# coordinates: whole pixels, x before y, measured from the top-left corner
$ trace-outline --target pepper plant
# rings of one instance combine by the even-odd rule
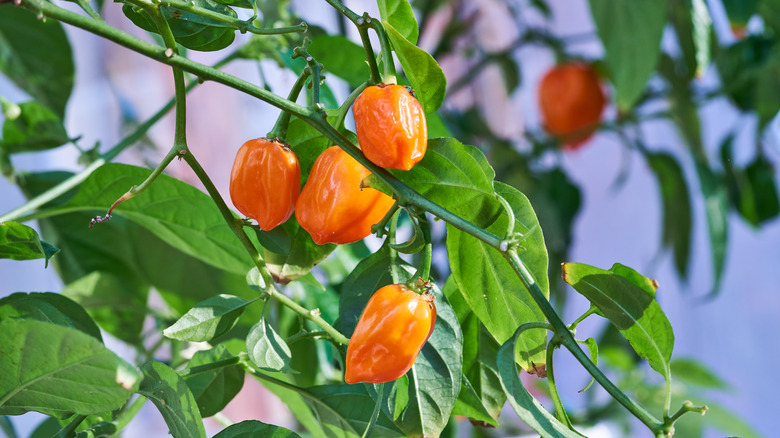
[[[299,21],[289,3],[259,0],[125,0],[112,4],[80,0],[68,5],[42,0],[14,0],[0,5],[0,70],[32,99],[24,102],[1,101],[4,117],[0,155],[3,174],[30,200],[0,216],[0,256],[18,260],[42,258],[51,263],[65,285],[60,293],[22,291],[0,299],[0,427],[14,438],[14,417],[33,410],[50,416],[58,437],[117,436],[147,402],[155,404],[174,437],[204,437],[204,417],[216,416],[237,395],[247,374],[281,397],[300,424],[298,432],[252,420],[224,426],[218,438],[303,434],[320,437],[435,436],[453,433],[464,416],[476,425],[505,427],[512,412],[530,429],[544,437],[578,437],[586,427],[604,419],[635,418],[635,436],[672,437],[677,427],[700,432],[706,405],[685,401],[672,384],[673,375],[711,377],[701,365],[672,359],[675,334],[655,297],[659,284],[627,266],[598,267],[566,261],[571,222],[579,206],[579,192],[559,169],[541,170],[533,163],[559,151],[560,140],[530,126],[522,150],[492,134],[478,113],[443,107],[445,93],[464,88],[486,65],[502,65],[511,91],[518,85],[516,49],[530,43],[546,46],[562,61],[575,58],[564,40],[529,26],[504,52],[471,51],[479,66],[449,85],[436,57],[450,52],[468,28],[458,2],[378,0],[378,16],[353,10],[337,0],[323,0],[359,38],[353,41]],[[703,1],[589,1],[606,56],[599,64],[612,87],[620,116],[597,127],[615,133],[644,155],[660,180],[664,202],[664,244],[672,247],[680,275],[686,276],[691,224],[689,192],[676,157],[648,149],[635,128],[650,119],[677,121],[693,157],[707,205],[717,291],[725,253],[725,217],[730,204],[756,226],[778,214],[776,182],[763,153],[745,170],[731,166],[718,175],[707,162],[698,121],[695,76],[713,57],[708,5]],[[233,211],[212,181],[227,175],[208,175],[187,143],[187,93],[202,82],[216,82],[281,110],[273,131],[256,135],[288,146],[299,157],[302,186],[308,182],[315,158],[335,145],[371,172],[359,185],[394,198],[391,209],[369,229],[384,241],[374,252],[363,242],[318,245],[294,217],[269,231]],[[176,96],[114,146],[84,151],[81,171],[30,173],[13,165],[18,153],[41,153],[79,140],[62,125],[73,81],[71,50],[63,25],[89,32],[170,67]],[[347,384],[343,379],[347,346],[369,298],[383,286],[422,280],[435,302],[435,327],[408,372],[392,382]],[[429,123],[426,155],[409,170],[383,169],[364,156],[346,118],[353,102],[366,88],[380,84],[409,83]],[[723,89],[744,111],[758,113],[761,132],[777,111],[780,99],[751,91],[750,80],[769,90],[776,83],[773,35],[756,35],[716,52],[721,75],[738,77]],[[154,170],[115,162],[119,153],[138,144],[147,131],[174,109],[175,131],[168,152]],[[222,70],[227,63],[271,58],[299,76],[286,97]],[[555,384],[555,351],[571,355],[592,378],[586,410],[566,408]],[[452,8],[454,15],[431,54],[417,47],[420,31],[440,8]],[[103,13],[119,7],[129,22],[154,35],[151,43],[106,23]],[[577,339],[576,327],[587,318],[611,322],[603,339]],[[176,158],[191,168],[206,192],[164,173]],[[581,293],[591,304],[570,322],[562,318],[566,294]],[[102,343],[106,333],[136,349],[137,361],[123,360]],[[667,24],[675,30],[682,51],[675,56],[659,51],[661,35]],[[222,60],[211,66],[191,60],[190,51],[224,51]],[[544,0],[512,7],[513,14],[535,13],[551,18]],[[627,376],[638,369],[659,379],[638,392]],[[761,13],[772,30],[778,15],[769,3],[739,14]],[[746,50],[754,54],[752,77],[735,67]],[[661,113],[648,112],[644,106],[663,99],[672,102]],[[430,266],[434,253],[446,251],[446,266]],[[150,289],[161,295],[163,308],[149,306]],[[345,84],[350,94],[338,102],[332,89]],[[612,352],[605,373],[598,345]],[[446,224],[446,235],[430,232],[433,221]],[[534,210],[535,199],[547,206],[540,222]],[[647,80],[655,73],[665,82],[661,90]],[[411,230],[411,238],[399,239],[399,227]],[[725,429],[750,430],[736,420]],[[595,401],[596,391],[604,391],[609,402]],[[616,367],[615,351],[630,364]],[[153,331],[144,331],[144,320],[155,322]],[[192,342],[206,349],[188,354]],[[253,35],[236,43],[236,32]],[[38,230],[24,224],[37,219]]]

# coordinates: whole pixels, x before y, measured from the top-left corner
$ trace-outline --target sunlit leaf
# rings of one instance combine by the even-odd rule
[[[447,249],[454,280],[470,308],[499,343],[506,342],[520,325],[527,322],[546,322],[545,318],[523,282],[500,253],[473,237],[448,225]],[[505,198],[513,208],[516,219],[515,232],[523,233],[524,237],[521,244],[525,249],[518,254],[525,263],[544,294],[549,294],[547,271],[547,254],[540,226],[529,201],[518,190],[496,182],[496,192]],[[545,349],[547,337],[545,331],[533,330],[522,334],[519,339],[518,362],[526,371],[533,372],[545,363]],[[507,217],[504,213],[487,230],[500,236],[507,232]]]
[[[270,371],[276,371],[289,373],[295,371],[290,368],[291,354],[289,347],[274,329],[270,325],[264,317],[258,323],[251,328],[246,340],[246,347],[249,358],[258,368]]]
[[[76,329],[29,319],[5,319],[0,322],[0,415],[18,415],[28,411],[35,411],[58,416],[73,412],[84,415],[94,414],[120,408],[130,397],[140,382],[141,376],[139,371],[109,350],[96,338]]]
[[[0,320],[9,319],[31,319],[77,329],[93,337],[102,342],[102,338],[99,328],[86,312],[79,304],[60,294],[46,292],[42,293],[38,292],[24,293],[18,292],[0,299]]]
[[[426,113],[433,113],[440,107],[444,100],[446,88],[446,78],[438,64],[432,56],[409,41],[389,23],[384,20],[384,25],[395,52],[414,91],[416,97]]]
[[[141,366],[144,376],[138,391],[152,401],[159,411],[169,429],[171,435],[177,438],[206,438],[205,428],[195,399],[184,380],[171,368],[160,362],[150,361]]]
[[[378,0],[377,3],[379,10],[381,19],[389,23],[405,39],[413,44],[417,44],[419,32],[418,25],[412,7],[408,0]]]
[[[208,341],[223,334],[233,327],[243,312],[245,307],[253,302],[239,297],[225,294],[220,294],[197,304],[171,326],[163,330],[163,335],[172,339],[195,342]]]
[[[651,367],[666,378],[670,378],[669,364],[674,344],[674,336],[671,325],[659,305],[648,292],[625,277],[609,269],[609,271],[578,263],[564,263],[563,268],[564,280],[570,284],[600,310],[620,331],[639,355],[647,360]]]
[[[44,241],[40,240],[38,233],[32,228],[23,224],[9,221],[10,222],[0,222],[0,258],[19,260],[29,260],[43,258],[45,259],[45,267],[48,267],[48,260],[60,250]]]

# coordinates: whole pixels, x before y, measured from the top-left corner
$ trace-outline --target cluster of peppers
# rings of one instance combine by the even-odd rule
[[[247,141],[238,151],[230,177],[230,195],[234,205],[242,214],[257,221],[260,228],[267,231],[287,221],[294,212],[298,222],[319,246],[326,243],[348,244],[371,235],[371,227],[386,215],[394,203],[393,198],[375,189],[360,185],[371,172],[338,146],[330,146],[317,158],[302,191],[300,185],[300,168],[297,157],[289,147],[275,140],[259,138]],[[347,383],[369,382],[380,383],[395,380],[407,372],[433,331],[436,318],[436,311],[432,295],[427,292],[427,281],[413,288],[401,283],[379,288],[370,299],[358,322],[347,349],[345,379]],[[353,104],[356,132],[361,150],[369,160],[383,168],[410,170],[426,154],[427,130],[424,110],[408,88],[394,84],[381,84],[366,88]]]

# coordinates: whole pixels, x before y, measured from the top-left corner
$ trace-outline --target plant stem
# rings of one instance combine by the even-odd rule
[[[382,78],[379,72],[375,54],[372,47],[368,31],[370,27],[370,18],[367,13],[363,16],[356,20],[353,20],[358,29],[362,44],[366,53],[366,56],[370,71],[370,82],[373,84],[377,84],[382,82]]]
[[[282,111],[271,131],[265,136],[269,139],[277,139],[282,143],[287,144],[287,132],[292,113],[286,111]],[[297,79],[290,91],[287,99],[292,102],[296,101],[306,81],[310,75],[310,69],[304,69]]]
[[[421,254],[417,271],[408,283],[413,284],[418,278],[424,281],[428,281],[430,277],[430,271],[432,259],[432,241],[430,231],[430,226],[424,212],[417,218],[412,217],[412,220],[419,220],[419,229],[422,231],[425,244]]]
[[[303,318],[313,322],[323,329],[334,341],[345,346],[350,340],[334,328],[321,317],[318,310],[309,310],[301,306],[295,301],[278,291],[271,282],[270,286],[266,292],[272,297],[276,299],[289,308],[296,312]]]
[[[362,435],[362,438],[368,438],[371,432],[376,424],[379,414],[382,403],[382,400],[384,392],[385,383],[380,383],[377,388],[377,394],[374,409],[365,430]]]
[[[559,394],[557,388],[554,375],[553,357],[553,353],[556,348],[560,346],[560,342],[558,337],[554,337],[548,344],[546,350],[546,365],[547,379],[551,397],[553,401],[556,411],[556,415],[560,421],[566,425],[570,429],[574,430],[571,422],[566,412]]]
[[[511,248],[503,254],[525,285],[534,300],[550,323],[556,335],[560,337],[560,341],[608,393],[651,430],[655,432],[661,429],[663,424],[645,409],[630,398],[623,392],[607,377],[601,371],[580,348],[575,339],[540,289],[533,276],[519,257],[515,248]]]
[[[52,438],[71,438],[75,433],[76,428],[86,419],[87,415],[78,415],[69,423],[57,432]]]
[[[222,368],[234,365],[239,364],[243,357],[239,355],[228,358],[210,363],[190,368],[186,368],[177,372],[180,377],[185,377],[193,375],[211,371]]]
[[[573,322],[568,327],[570,331],[574,332],[579,324],[591,315],[595,314],[599,311],[596,307],[591,305],[588,310],[581,315]]]
[[[370,82],[365,82],[354,89],[342,104],[339,108],[335,115],[335,119],[333,125],[332,125],[336,130],[340,130],[343,126],[344,121],[348,112],[354,101],[369,85],[370,87]]]
[[[397,84],[397,80],[394,59],[392,53],[392,49],[386,32],[382,23],[378,20],[373,19],[370,24],[377,34],[380,43],[380,47],[384,65],[384,74],[382,79],[382,83],[392,85]]]

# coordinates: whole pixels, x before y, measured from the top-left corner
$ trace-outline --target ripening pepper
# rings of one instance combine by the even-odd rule
[[[316,160],[305,185],[296,204],[296,219],[301,226],[309,232],[314,242],[318,244],[332,243],[341,244],[351,243],[364,238],[371,234],[371,226],[380,221],[390,209],[394,202],[393,198],[375,189],[361,186],[361,181],[371,173],[356,160],[337,146],[332,146],[324,151]]]
[[[261,229],[270,230],[284,222],[292,215],[296,201],[300,193],[300,169],[297,157],[289,147],[274,141],[261,138],[247,141],[239,148],[231,171],[229,188],[231,199],[235,207],[243,214],[257,221]]]
[[[382,84],[366,88],[354,102],[353,111],[358,142],[366,158],[382,168],[409,170],[424,157],[427,146],[427,128],[425,115],[421,105],[406,87],[394,84],[390,85]]]

